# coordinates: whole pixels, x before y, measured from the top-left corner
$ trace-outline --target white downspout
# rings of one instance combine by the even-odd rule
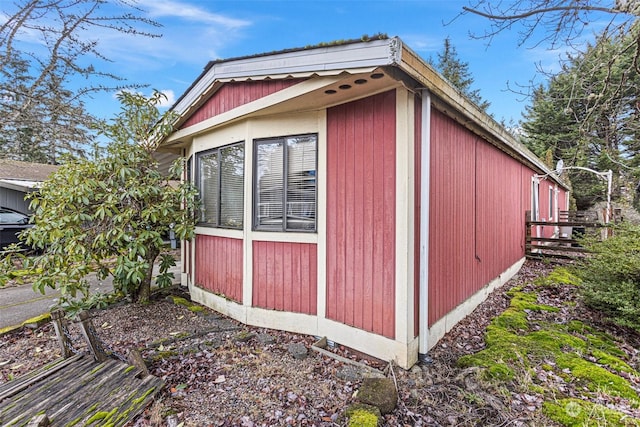
[[[430,204],[429,200],[430,190],[430,144],[431,99],[430,92],[423,88],[421,92],[422,98],[421,129],[421,157],[420,198],[421,202],[420,217],[420,266],[419,289],[419,361],[426,362],[430,360],[427,354],[429,346],[428,335],[429,337],[428,320],[428,290],[429,286],[428,282],[429,262],[429,220]]]

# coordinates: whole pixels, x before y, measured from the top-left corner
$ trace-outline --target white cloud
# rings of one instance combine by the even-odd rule
[[[251,22],[244,20],[231,18],[220,14],[213,13],[205,9],[185,2],[170,0],[139,0],[139,4],[148,11],[149,15],[154,19],[167,18],[173,18],[182,19],[194,22],[219,25],[228,29],[235,29],[249,26]]]
[[[175,102],[176,98],[174,91],[170,89],[164,89],[159,91],[164,94],[166,96],[166,100],[164,98],[158,106],[159,107],[163,108],[164,107],[168,107],[172,106]]]

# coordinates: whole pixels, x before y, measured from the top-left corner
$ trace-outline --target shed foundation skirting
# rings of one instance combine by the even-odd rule
[[[245,306],[211,293],[196,286],[190,285],[189,288],[192,300],[198,302],[238,321],[248,325],[310,335],[326,337],[330,340],[347,346],[375,357],[387,361],[393,360],[399,366],[405,369],[409,368],[417,362],[418,354],[418,337],[408,343],[404,343],[358,329],[338,322],[312,315],[271,310],[253,307]]]
[[[487,298],[494,290],[503,285],[514,276],[520,269],[524,263],[526,258],[523,257],[478,291],[439,320],[429,328],[429,336],[428,340],[430,348],[434,347],[437,342],[459,322],[472,312],[475,308]]]

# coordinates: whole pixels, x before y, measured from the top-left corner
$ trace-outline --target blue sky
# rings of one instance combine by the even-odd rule
[[[557,68],[558,54],[541,49],[518,48],[517,31],[499,34],[488,47],[486,41],[470,39],[469,32],[481,33],[490,27],[486,19],[468,14],[457,17],[468,1],[452,0],[240,0],[137,0],[144,15],[162,24],[162,38],[134,38],[119,34],[91,34],[99,38],[101,51],[114,62],[95,64],[126,78],[129,83],[140,83],[167,93],[171,101],[177,99],[201,72],[208,61],[305,46],[341,39],[358,39],[365,34],[385,33],[390,36],[398,36],[423,58],[436,57],[446,37],[450,38],[461,60],[468,63],[471,74],[475,80],[473,89],[479,89],[482,97],[491,103],[489,110],[497,120],[518,121],[527,102],[523,97],[507,90],[508,86],[525,85],[536,76],[536,63],[548,69]],[[87,101],[90,110],[103,118],[112,118],[119,106],[112,94],[104,94]],[[540,76],[535,82],[544,82]]]

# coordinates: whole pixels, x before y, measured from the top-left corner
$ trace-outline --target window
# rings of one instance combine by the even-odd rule
[[[199,224],[223,228],[243,229],[244,203],[244,143],[238,143],[197,154],[197,183],[201,202],[199,220]]]
[[[271,139],[257,140],[255,144],[255,157],[256,171],[255,175],[254,220],[254,229],[262,231],[316,231],[316,189],[317,135],[302,135]]]
[[[553,187],[549,187],[549,220],[553,220],[554,216],[555,217],[554,213],[555,209],[554,202],[555,196],[555,192]]]

